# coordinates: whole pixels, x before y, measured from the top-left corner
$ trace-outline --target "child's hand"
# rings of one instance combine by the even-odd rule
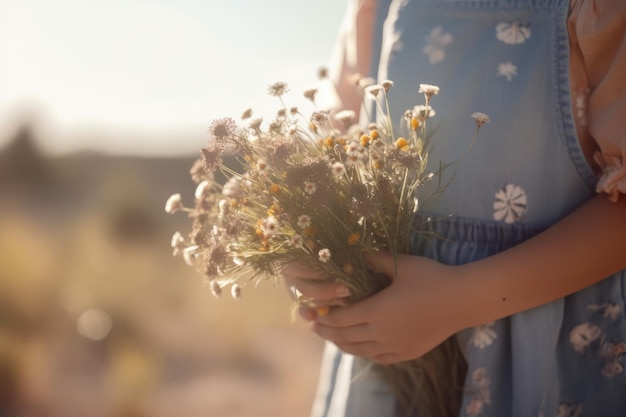
[[[387,253],[379,253],[371,256],[371,264],[377,270],[393,277],[391,285],[378,293],[358,303],[343,308],[332,308],[327,315],[316,315],[313,330],[321,337],[333,342],[344,352],[367,358],[379,363],[386,364],[410,360],[417,358],[428,352],[451,335],[464,328],[462,301],[471,298],[471,294],[462,295],[458,290],[455,267],[447,266],[427,258],[400,254],[397,259],[397,274],[393,257]]]
[[[341,299],[350,296],[350,290],[344,285],[323,280],[327,277],[320,272],[309,269],[299,263],[295,262],[284,266],[281,272],[288,288],[294,298],[302,297],[309,300],[306,305],[300,305],[299,312],[301,317],[308,321],[312,321],[320,314],[325,314],[328,310],[328,306],[344,305]]]

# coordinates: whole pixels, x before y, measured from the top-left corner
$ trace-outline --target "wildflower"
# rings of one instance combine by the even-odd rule
[[[213,172],[217,166],[221,163],[223,148],[220,144],[212,143],[206,147],[201,149],[202,160],[206,171]]]
[[[248,108],[242,113],[241,118],[243,120],[249,119],[252,115],[253,114],[253,110],[250,108]]]
[[[357,244],[361,238],[361,234],[357,232],[356,232],[349,235],[347,241],[350,246],[353,246]]]
[[[420,84],[419,86],[418,93],[423,93],[428,101],[434,95],[440,94],[439,93],[440,89],[438,86],[427,84]]]
[[[257,161],[257,171],[260,173],[265,173],[267,170],[268,166],[265,160],[261,159],[260,159],[258,160]]]
[[[311,226],[311,220],[310,216],[306,215],[300,215],[298,218],[297,223],[300,228],[305,229]]]
[[[412,117],[410,120],[411,129],[416,130],[419,128],[420,122],[416,117]]]
[[[341,122],[346,126],[350,125],[353,121],[355,117],[355,112],[351,110],[343,110],[335,114],[334,118]]]
[[[234,197],[239,193],[241,186],[241,182],[239,178],[235,176],[229,179],[224,185],[222,190],[222,194],[225,196],[229,196]]]
[[[346,174],[346,170],[344,164],[340,162],[335,162],[334,164],[333,162],[331,169],[335,177],[339,178]]]
[[[195,191],[195,198],[198,200],[203,199],[207,194],[210,189],[210,184],[206,179],[199,184],[198,185]]]
[[[377,139],[379,137],[379,133],[378,130],[374,129],[372,129],[371,131],[370,129],[369,136],[373,139]]]
[[[172,214],[180,210],[185,207],[182,204],[182,199],[180,194],[176,192],[176,194],[171,195],[166,202],[165,206],[165,210],[167,214]]]
[[[311,114],[310,120],[318,124],[320,124],[325,123],[328,119],[329,116],[327,111],[316,111]]]
[[[323,249],[321,249],[318,253],[320,262],[326,263],[330,258],[331,257],[331,253],[329,249],[325,248]]]
[[[221,287],[219,283],[216,279],[214,279],[210,281],[209,286],[210,290],[214,297],[219,298],[221,297],[222,291]]]
[[[436,114],[435,110],[429,105],[430,106],[422,105],[418,105],[413,108],[413,116],[417,118],[419,119],[417,120],[423,121],[427,119],[435,116]]]
[[[350,263],[346,263],[342,268],[342,271],[347,275],[351,275],[354,270],[354,268]]]
[[[400,137],[396,140],[395,145],[398,149],[404,150],[408,149],[409,142],[404,138],[402,137]]]
[[[190,246],[184,249],[183,248],[182,254],[183,258],[188,266],[193,266],[195,262],[196,254],[199,247],[196,245],[192,246]]]
[[[297,234],[295,234],[291,237],[290,241],[290,245],[298,248],[302,247],[304,243],[304,239],[301,235]]]
[[[480,128],[482,125],[490,122],[490,120],[489,116],[483,113],[478,112],[474,112],[471,116],[475,121],[478,128]]]
[[[333,146],[333,142],[334,140],[332,136],[328,136],[330,137],[325,138],[322,142],[324,146],[328,148],[332,148]]]
[[[261,225],[262,229],[263,232],[265,236],[272,236],[278,233],[278,231],[280,224],[277,218],[273,216],[269,216],[268,218],[264,219]]]
[[[308,88],[303,92],[303,96],[312,102],[315,102],[315,98],[318,91],[318,89],[314,88]]]
[[[289,91],[287,83],[283,82],[277,82],[268,86],[268,94],[272,96],[279,97],[285,94]]]
[[[372,96],[377,97],[380,92],[384,90],[383,86],[382,86],[378,84],[373,84],[375,85],[371,85],[364,88],[365,93],[371,94]]]
[[[317,186],[315,183],[311,182],[305,182],[305,192],[310,195],[314,194],[317,190]]]
[[[253,130],[258,132],[263,121],[263,118],[261,117],[254,119],[249,123],[248,127]]]
[[[218,142],[222,142],[226,139],[230,137],[235,133],[236,125],[235,121],[231,118],[227,117],[225,118],[217,119],[213,121],[209,129],[210,136]]]
[[[270,192],[274,194],[277,194],[279,191],[280,193],[281,187],[277,184],[272,184],[270,187]]]
[[[371,139],[372,138],[368,135],[364,134],[365,135],[361,135],[360,139],[360,143],[363,147],[364,146],[368,145]]]
[[[386,80],[381,83],[381,84],[385,92],[387,92],[393,87],[394,83],[394,82],[390,80]]]
[[[231,287],[231,296],[235,299],[240,299],[241,297],[241,288],[238,284],[234,283]]]
[[[184,239],[181,233],[177,231],[173,235],[171,241],[171,246],[173,249],[173,255],[176,256],[185,246]]]

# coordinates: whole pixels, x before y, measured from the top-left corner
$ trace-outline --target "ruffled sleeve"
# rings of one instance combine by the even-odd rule
[[[599,169],[599,180],[596,188],[597,192],[608,194],[611,201],[617,201],[621,194],[626,194],[626,1],[618,0],[573,0],[569,21],[571,53],[572,88],[577,127],[579,131],[583,148],[594,153],[593,158]],[[586,145],[584,142],[586,136],[592,138]]]

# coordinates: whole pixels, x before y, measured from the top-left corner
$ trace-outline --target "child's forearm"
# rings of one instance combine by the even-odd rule
[[[459,274],[458,298],[466,307],[468,327],[485,323],[529,309],[568,295],[591,285],[626,267],[626,197],[617,203],[611,203],[605,195],[598,195],[542,233],[521,244],[501,253],[485,259],[457,267]]]

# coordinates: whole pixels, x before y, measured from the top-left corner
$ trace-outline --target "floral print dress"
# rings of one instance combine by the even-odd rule
[[[469,116],[474,110],[488,114],[492,122],[481,130],[478,141],[457,168],[454,178],[443,194],[422,210],[437,220],[428,226],[447,239],[427,242],[415,237],[415,252],[448,264],[464,264],[498,253],[534,236],[574,210],[600,190],[615,199],[626,190],[626,171],[624,167],[626,98],[625,5],[607,15],[603,12],[622,2],[591,0],[442,0],[378,0],[372,30],[372,75],[379,80],[392,79],[399,88],[390,90],[391,114],[402,118],[405,109],[418,103],[417,84],[424,83],[439,85],[442,92],[431,100],[437,115],[430,122],[438,127],[431,143],[430,161],[455,161],[465,152],[472,139],[474,123]],[[624,312],[626,293],[626,275],[623,271],[573,295],[506,318],[459,332],[458,339],[469,365],[460,415],[471,417],[487,416],[508,417],[626,417],[626,320]],[[398,412],[388,387],[373,375],[363,375],[361,361],[327,346],[313,417],[392,417]],[[599,37],[622,46],[603,51],[617,56],[601,78],[584,59],[591,44],[580,37],[594,35],[594,29]],[[610,21],[603,27],[591,18],[578,23],[575,14],[586,10]],[[596,92],[606,87],[601,80],[610,81],[615,89],[610,100]],[[600,168],[600,182],[594,168]]]

